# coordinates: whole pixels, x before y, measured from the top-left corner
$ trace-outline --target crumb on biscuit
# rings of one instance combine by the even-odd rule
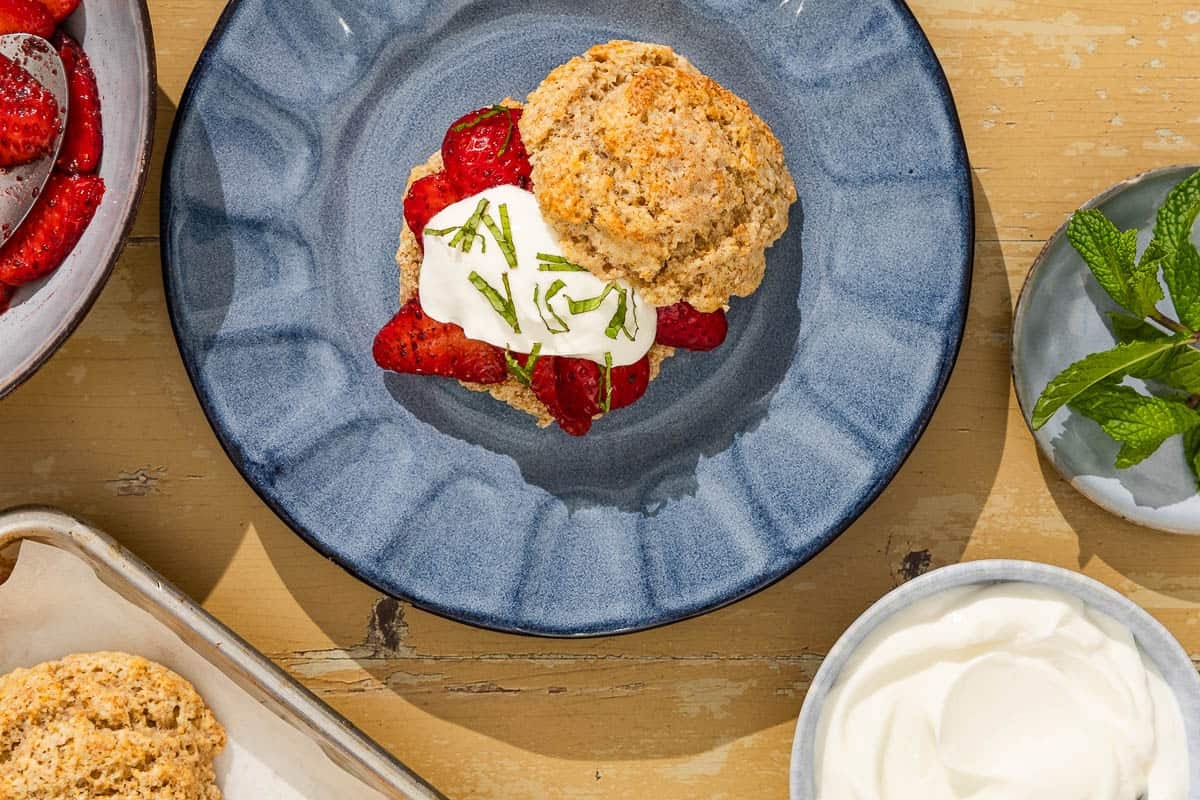
[[[650,302],[661,307],[685,300],[704,312],[724,307],[732,296],[748,296],[760,285],[765,268],[765,251],[787,228],[788,209],[797,196],[779,141],[746,102],[696,70],[686,59],[661,45],[616,41],[595,47],[555,69],[529,97],[519,127],[532,164],[534,190],[546,220],[559,235],[566,256],[604,278],[625,278]]]

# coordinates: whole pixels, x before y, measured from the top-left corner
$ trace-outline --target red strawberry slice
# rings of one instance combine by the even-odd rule
[[[64,65],[70,99],[66,130],[56,166],[66,172],[93,173],[98,168],[103,149],[103,138],[100,100],[96,79],[88,58],[82,47],[67,35],[60,32],[55,35],[53,42],[59,53]]]
[[[641,398],[645,393],[648,386],[650,375],[650,367],[648,358],[644,357],[631,365],[614,367],[611,374],[612,392],[610,410],[615,410],[629,406]]]
[[[0,167],[9,167],[27,163],[42,157],[51,151],[60,128],[59,106],[53,94],[21,66],[0,54]]]
[[[487,343],[467,338],[460,326],[436,321],[425,315],[417,299],[413,299],[403,306],[393,319],[380,331],[374,342],[373,353],[377,364],[384,369],[405,373],[436,375],[485,384],[501,383],[507,378],[507,372],[504,351]]]
[[[723,310],[708,313],[700,312],[686,302],[680,302],[675,305],[657,308],[658,324],[656,340],[658,344],[700,351],[712,350],[724,342],[727,334],[727,319]]]
[[[573,436],[584,436],[590,431],[593,421],[591,415],[581,414],[564,404],[560,394],[560,385],[558,365],[559,358],[552,356],[543,356],[535,363],[531,378],[531,389],[564,431]]]
[[[518,108],[508,108],[499,105],[476,110],[462,117],[450,126],[442,145],[442,152],[447,175],[466,197],[496,186],[511,184],[527,189],[531,187],[531,168],[526,150],[521,140],[518,124],[522,111]]]
[[[444,171],[425,176],[413,183],[404,201],[404,216],[409,227],[416,237],[423,252],[423,235],[430,219],[450,205],[465,197],[455,186]]]
[[[48,39],[53,33],[56,26],[56,21],[46,6],[36,0],[0,0],[0,35],[16,33],[31,33]]]
[[[590,418],[601,413],[600,393],[603,387],[603,367],[590,360],[568,357],[557,357],[557,391],[560,404],[569,416],[577,418]]]
[[[59,267],[77,244],[101,203],[105,190],[104,180],[96,176],[55,174],[51,177],[34,207],[21,225],[0,251],[0,282],[18,286],[46,275]]]
[[[50,13],[54,20],[56,25],[62,23],[67,17],[71,16],[81,3],[81,0],[40,0]]]
[[[0,314],[2,314],[8,310],[12,298],[15,292],[15,287],[11,287],[6,284],[0,283]]]

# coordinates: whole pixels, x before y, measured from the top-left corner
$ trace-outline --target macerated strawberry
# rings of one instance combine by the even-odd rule
[[[650,375],[649,358],[645,357],[631,365],[613,367],[611,374],[612,393],[611,398],[610,411],[630,406],[644,395],[648,386]]]
[[[50,13],[54,20],[56,25],[60,24],[76,10],[81,3],[81,0],[40,0]]]
[[[396,315],[379,333],[374,341],[373,354],[378,366],[395,372],[444,376],[477,383],[490,384],[503,382],[508,374],[503,350],[485,342],[469,339],[460,326],[436,321],[426,316],[416,298],[404,305]]]
[[[727,322],[724,310],[706,313],[699,311],[686,302],[680,302],[675,305],[657,308],[658,325],[656,340],[658,344],[692,350],[704,351],[711,350],[723,343],[727,334]]]
[[[472,111],[451,125],[442,144],[442,152],[446,172],[465,198],[495,186],[512,184],[528,190],[531,186],[531,168],[526,150],[521,140],[518,124],[522,111],[518,108],[508,108],[498,105]]]
[[[604,369],[594,362],[586,359],[567,357],[557,357],[557,390],[559,401],[566,413],[572,417],[593,417],[602,411],[600,394],[602,390]]]
[[[52,149],[60,129],[59,106],[53,94],[20,65],[0,54],[0,167],[10,167],[27,163],[47,155]]]
[[[0,0],[0,35],[16,33],[30,33],[49,39],[56,27],[56,21],[46,6],[36,0]]]
[[[443,170],[424,177],[414,182],[404,200],[404,214],[406,222],[416,238],[423,251],[423,236],[430,219],[450,205],[465,197],[456,187]]]
[[[82,47],[74,39],[59,31],[54,37],[53,42],[63,61],[69,94],[68,120],[57,163],[59,169],[69,172],[88,173],[95,172],[99,165],[103,149],[103,138],[100,100],[96,79],[88,58]]]
[[[0,250],[0,282],[13,286],[18,286],[44,276],[59,267],[77,244],[101,203],[105,190],[105,183],[99,176],[55,174],[50,178],[30,213],[6,244]]]
[[[2,314],[8,310],[12,298],[15,292],[15,287],[11,287],[6,284],[0,283],[0,314]]]
[[[593,422],[591,415],[579,414],[564,406],[559,393],[560,387],[558,366],[559,358],[552,356],[542,356],[536,361],[531,377],[531,389],[564,431],[573,436],[585,436],[590,430]]]

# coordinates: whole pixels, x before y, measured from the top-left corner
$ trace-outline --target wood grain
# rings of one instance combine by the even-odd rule
[[[972,157],[979,213],[976,273],[966,340],[951,386],[926,436],[896,481],[862,519],[811,564],[758,596],[706,617],[648,633],[598,641],[552,642],[480,632],[382,598],[315,554],[279,522],[237,475],[209,430],[186,378],[166,317],[159,261],[157,192],[167,132],[189,72],[223,6],[219,0],[151,0],[160,69],[158,156],[133,240],[94,311],[58,355],[0,408],[0,504],[51,503],[88,518],[116,536],[453,798],[727,797],[785,798],[791,731],[810,678],[839,633],[882,592],[933,566],[986,557],[1030,558],[1081,570],[1130,595],[1157,616],[1200,658],[1200,540],[1152,533],[1107,516],[1074,493],[1038,455],[1012,398],[1008,372],[1011,309],[1025,274],[1043,243],[1074,208],[1118,179],[1161,165],[1200,160],[1200,1],[1128,0],[1122,4],[961,0],[924,0],[913,5],[952,82]]]

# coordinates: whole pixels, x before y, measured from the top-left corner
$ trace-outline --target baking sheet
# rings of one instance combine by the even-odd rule
[[[216,762],[219,784],[228,800],[315,800],[321,798],[349,798],[375,800],[387,797],[338,767],[311,737],[279,717],[236,684],[165,625],[103,583],[87,563],[68,551],[27,539],[20,544],[13,572],[0,587],[0,674],[78,652],[113,650],[136,654],[163,664],[192,682],[227,730],[229,743]]]

